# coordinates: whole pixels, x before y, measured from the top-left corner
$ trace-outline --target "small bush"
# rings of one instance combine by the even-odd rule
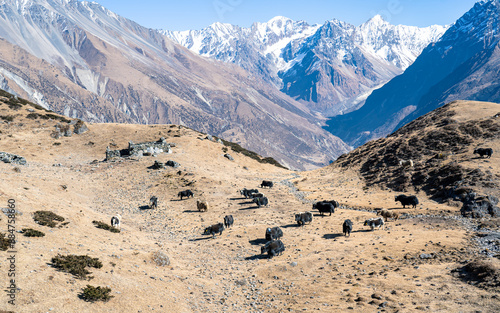
[[[8,249],[10,245],[10,240],[4,236],[6,235],[2,233],[0,233],[0,251],[4,251],[8,250]]]
[[[92,223],[96,225],[96,228],[104,229],[110,231],[114,233],[120,233],[120,229],[114,227],[103,222],[99,221],[93,221]]]
[[[165,253],[161,251],[158,251],[154,253],[152,257],[154,263],[159,266],[166,266],[170,265],[170,261],[168,257]]]
[[[115,296],[108,295],[111,291],[111,289],[106,287],[102,287],[98,286],[96,287],[89,285],[86,286],[86,287],[82,289],[82,293],[80,296],[80,298],[86,301],[90,302],[101,301],[105,301],[105,302],[109,300]]]
[[[26,116],[28,119],[32,119],[34,120],[40,117],[41,116],[37,113],[30,113]]]
[[[89,279],[93,278],[86,276],[91,273],[85,268],[88,267],[100,268],[103,266],[98,258],[92,258],[88,256],[79,255],[68,255],[64,256],[59,254],[57,256],[52,258],[51,262],[54,267],[60,270],[71,274],[80,279]]]
[[[223,143],[226,146],[231,148],[231,150],[237,153],[240,153],[257,161],[260,163],[265,163],[274,165],[281,168],[287,169],[287,168],[283,166],[278,162],[271,157],[262,158],[256,153],[252,151],[250,151],[240,146],[239,144],[227,141],[223,139],[221,139]],[[220,139],[216,137],[216,140]]]
[[[29,228],[23,228],[22,231],[23,235],[27,237],[44,237],[45,235],[46,234],[40,231]]]
[[[50,118],[55,120],[59,120],[66,123],[70,123],[72,121],[62,116],[50,113],[48,113],[44,115],[48,118]]]
[[[36,211],[34,214],[34,219],[39,225],[46,226],[53,228],[56,227],[56,221],[61,222],[65,220],[64,218],[50,211]]]
[[[0,116],[0,120],[1,119],[8,122],[12,122],[14,120],[14,116],[10,115],[6,115],[8,116]]]

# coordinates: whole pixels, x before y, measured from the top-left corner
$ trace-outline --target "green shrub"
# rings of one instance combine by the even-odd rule
[[[36,211],[34,214],[34,219],[39,225],[46,226],[53,228],[56,227],[56,221],[61,222],[65,220],[64,218],[50,211]]]
[[[92,223],[96,225],[96,228],[104,229],[110,231],[114,233],[120,233],[120,229],[117,228],[100,221],[93,221]]]
[[[52,258],[51,262],[54,267],[60,270],[71,274],[80,279],[89,279],[93,278],[86,276],[91,273],[85,268],[88,267],[100,268],[103,266],[98,258],[92,258],[88,256],[79,255],[68,255],[64,256],[59,254],[57,256]]]
[[[108,294],[111,292],[111,289],[106,287],[102,287],[98,286],[96,287],[89,285],[88,285],[84,288],[82,288],[82,293],[79,297],[84,300],[89,302],[102,301],[107,301],[114,297]]]
[[[25,237],[44,237],[45,235],[46,234],[40,231],[29,228],[25,228],[21,230]]]

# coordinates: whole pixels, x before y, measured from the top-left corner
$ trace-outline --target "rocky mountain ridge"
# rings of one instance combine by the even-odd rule
[[[499,30],[500,2],[495,0],[477,2],[472,9],[457,20],[436,43],[429,45],[403,74],[393,79],[368,97],[363,107],[349,114],[332,118],[328,123],[328,129],[353,146],[358,146],[370,140],[382,137],[417,118],[453,100],[475,100],[500,102],[499,87],[496,82],[499,65],[499,45],[500,39]]]
[[[285,93],[307,104],[310,108],[328,115],[344,114],[359,105],[364,95],[404,71],[428,44],[435,41],[443,34],[447,27],[436,25],[424,28],[389,24],[378,15],[358,27],[334,19],[321,25],[309,25],[303,21],[296,21],[283,17],[276,17],[265,23],[254,23],[249,29],[228,24],[215,23],[204,29],[195,31],[163,31],[166,35],[194,52],[219,60],[236,64],[274,84]]]

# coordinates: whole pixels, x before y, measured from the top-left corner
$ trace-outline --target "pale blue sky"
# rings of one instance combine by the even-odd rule
[[[216,21],[248,27],[254,22],[265,22],[278,15],[285,16],[295,20],[304,20],[310,24],[323,23],[334,18],[356,25],[361,24],[378,13],[393,24],[402,24],[423,27],[435,24],[443,25],[452,23],[470,9],[477,0],[308,0],[302,1],[292,0],[141,0],[94,0],[119,15],[130,19],[146,27],[159,29],[176,30],[199,29],[204,28]]]

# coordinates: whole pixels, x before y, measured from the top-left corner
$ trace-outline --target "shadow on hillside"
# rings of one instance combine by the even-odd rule
[[[188,240],[191,241],[199,241],[204,240],[213,239],[212,236],[207,236],[209,237],[202,237]]]
[[[257,209],[260,207],[256,206],[252,206],[250,207],[238,209],[241,210],[248,210]]]
[[[325,214],[321,215],[320,213],[315,213],[317,214],[313,214],[313,216],[320,217],[329,217],[330,215],[329,214]]]
[[[197,210],[184,210],[183,213],[198,213],[201,211]]]
[[[150,208],[150,206],[148,205],[142,205],[144,206],[140,206],[139,209],[140,211],[149,210]]]
[[[301,226],[297,223],[292,223],[294,224],[290,224],[281,226],[283,228],[299,227]]]
[[[247,201],[243,202],[240,202],[237,204],[242,205],[254,204],[254,202],[252,201]]]
[[[237,198],[231,198],[228,200],[234,200],[232,201],[236,200],[240,200],[247,199],[243,197],[239,197]]]
[[[356,233],[361,233],[372,232],[372,230],[370,229],[362,229],[360,230],[356,230],[351,232],[351,234]]]
[[[322,236],[322,238],[327,239],[333,239],[344,236],[343,234],[326,234]]]
[[[268,241],[265,239],[259,238],[261,239],[257,239],[251,240],[248,242],[252,245],[259,245],[267,243]]]
[[[259,255],[255,255],[248,257],[246,257],[245,260],[254,260],[262,259],[266,259],[270,258],[266,255],[262,254],[257,254]]]

